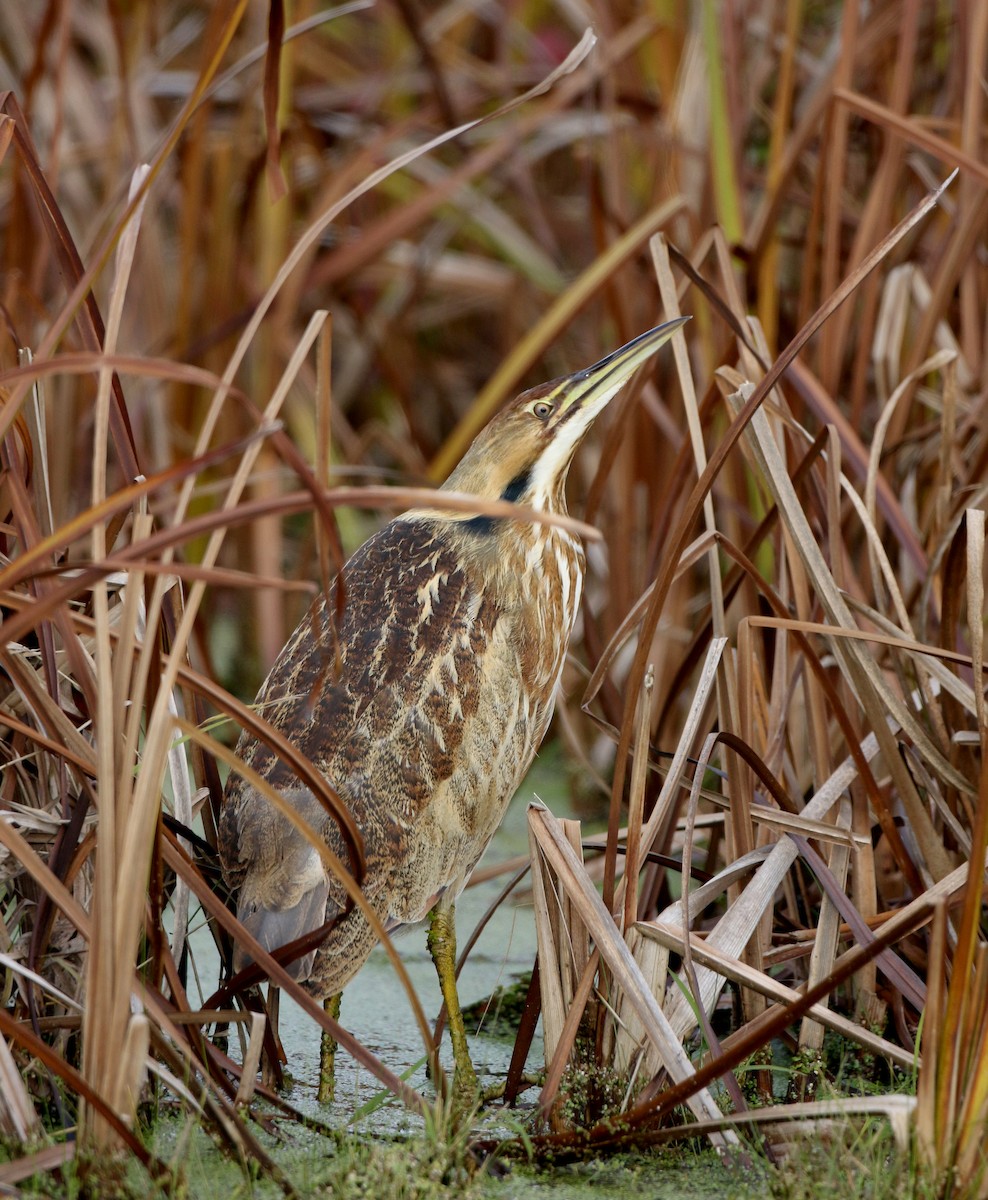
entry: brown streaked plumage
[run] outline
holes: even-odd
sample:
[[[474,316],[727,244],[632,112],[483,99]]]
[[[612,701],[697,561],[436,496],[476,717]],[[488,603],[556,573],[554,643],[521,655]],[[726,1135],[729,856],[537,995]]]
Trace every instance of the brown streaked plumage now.
[[[278,657],[256,700],[262,714],[323,772],[348,807],[365,841],[365,895],[389,928],[433,917],[430,941],[447,1004],[460,1090],[476,1090],[452,976],[453,903],[491,838],[545,735],[581,595],[585,559],[578,539],[559,527],[522,520],[443,512],[437,508],[412,510],[396,518],[355,552],[343,569],[346,601],[333,639],[328,614],[336,612],[338,583],[312,607]],[[599,411],[633,373],[683,322],[677,321],[650,331],[588,369],[523,393],[496,416],[476,439],[443,488],[556,513],[565,513],[565,480],[574,452]],[[238,917],[265,949],[275,949],[316,928],[344,907],[345,893],[301,834],[238,775],[230,775],[220,822],[220,852],[227,881],[238,890]],[[376,940],[363,914],[354,909],[318,949],[292,965],[312,994],[322,999],[342,990],[366,959]],[[339,830],[317,799],[267,747],[245,732],[236,753],[285,797],[345,863],[348,857]]]

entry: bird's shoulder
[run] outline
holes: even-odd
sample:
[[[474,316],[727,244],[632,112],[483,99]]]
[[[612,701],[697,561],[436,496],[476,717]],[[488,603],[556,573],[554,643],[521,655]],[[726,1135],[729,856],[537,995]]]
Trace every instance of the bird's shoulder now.
[[[343,683],[358,700],[366,700],[384,687],[393,687],[408,700],[426,683],[437,659],[468,650],[475,655],[481,654],[503,611],[497,596],[486,588],[483,574],[463,552],[447,521],[403,516],[392,521],[355,551],[325,599],[316,603],[324,651],[332,649],[334,626]]]
[[[448,521],[403,516],[392,521],[366,543],[350,558],[332,591],[329,602],[343,609],[340,630],[344,653],[354,661],[368,654],[391,676],[396,676],[409,656],[445,652],[449,641],[465,620],[474,618],[488,596],[477,566],[464,555]]]
[[[429,777],[443,772],[442,755],[453,753],[461,735],[455,724],[470,716],[479,691],[485,653],[503,612],[495,596],[490,595],[440,521],[404,517],[395,519],[364,543],[348,560],[327,594],[316,599],[279,655],[256,700],[261,714],[352,796],[371,764],[390,755],[413,773],[423,771],[422,754],[430,759]],[[253,741],[241,747],[261,773],[272,779],[283,770],[266,749]]]

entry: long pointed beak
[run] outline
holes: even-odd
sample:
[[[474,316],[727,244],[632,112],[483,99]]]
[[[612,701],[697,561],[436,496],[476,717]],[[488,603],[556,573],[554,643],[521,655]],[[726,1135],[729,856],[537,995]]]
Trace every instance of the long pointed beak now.
[[[690,317],[686,316],[665,323],[640,335],[591,366],[561,380],[555,397],[558,407],[556,420],[561,421],[578,409],[586,411],[587,419],[592,419],[628,380]]]

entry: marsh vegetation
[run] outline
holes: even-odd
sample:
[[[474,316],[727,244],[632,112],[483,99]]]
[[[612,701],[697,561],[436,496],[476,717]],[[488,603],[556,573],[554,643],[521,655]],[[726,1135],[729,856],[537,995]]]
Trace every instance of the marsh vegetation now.
[[[477,1190],[497,1184],[472,1172],[495,1157],[572,1170],[671,1144],[714,1147],[764,1194],[827,1195],[829,1163],[857,1173],[863,1195],[982,1195],[988,1094],[988,966],[983,915],[988,809],[984,675],[988,222],[984,75],[988,6],[978,3],[679,0],[655,5],[423,4],[47,1],[0,12],[0,237],[3,241],[0,448],[0,1194],[179,1193],[191,1142],[158,1143],[154,1121],[165,1110],[221,1147],[245,1192],[299,1194],[343,1184],[422,1196],[460,1173]],[[217,809],[241,726],[293,755],[247,703],[313,593],[379,522],[440,482],[493,411],[520,388],[590,363],[644,329],[686,313],[694,318],[613,406],[571,472],[572,511],[591,526],[588,585],[546,756],[568,817],[519,795],[520,853],[481,865],[536,934],[539,967],[523,998],[499,1107],[465,1129],[436,1119],[436,1089],[348,1033],[270,960],[230,987],[234,919],[215,856]],[[411,1143],[345,1138],[345,1100],[317,1117],[337,1153],[311,1177],[271,1135],[304,1126],[259,989],[266,975],[297,1003],[316,1050],[321,1029],[415,1120]],[[393,967],[392,985],[430,1058],[436,1010]]]

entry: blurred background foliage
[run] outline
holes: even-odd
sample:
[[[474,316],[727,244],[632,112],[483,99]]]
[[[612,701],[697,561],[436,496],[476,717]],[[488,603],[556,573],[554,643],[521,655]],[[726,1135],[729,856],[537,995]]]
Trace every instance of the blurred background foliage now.
[[[464,441],[456,434],[478,391],[546,312],[627,234],[652,218],[687,255],[716,221],[728,234],[739,293],[762,320],[770,350],[780,347],[873,243],[949,166],[907,136],[910,132],[976,152],[981,87],[972,51],[982,27],[976,4],[695,3],[445,4],[352,2],[332,9],[307,2],[246,6],[215,78],[193,114],[182,114],[207,51],[230,24],[235,5],[52,2],[7,8],[0,23],[0,83],[14,90],[48,181],[84,263],[90,264],[124,207],[129,171],[156,154],[180,117],[182,134],[152,186],[136,261],[141,286],[128,295],[121,349],[222,370],[245,322],[303,228],[373,169],[443,130],[491,111],[548,74],[591,26],[599,41],[578,74],[504,118],[454,139],[353,202],[301,258],[249,348],[236,383],[260,405],[270,392],[312,310],[325,306],[333,314],[333,478],[420,482],[448,469]],[[594,500],[613,560],[621,563],[586,632],[599,650],[654,572],[658,529],[681,487],[682,414],[658,363],[659,392],[625,416],[613,473],[621,482]],[[657,320],[660,308],[646,244],[648,228],[515,371],[518,387],[584,365]],[[6,330],[0,362],[12,366],[18,347],[36,345],[67,292],[21,161],[11,155],[1,178]],[[249,695],[298,615],[301,601],[259,588],[246,624],[237,598],[216,588],[206,601],[198,650],[237,691]],[[962,240],[939,220],[909,247],[977,371],[983,334],[983,223],[967,222]],[[875,421],[874,340],[879,279],[818,340],[806,360],[858,431]],[[146,472],[187,455],[207,400],[193,386],[135,379],[127,382],[127,403]],[[48,398],[66,435],[52,444],[56,524],[86,487],[93,379],[78,375],[52,381]],[[271,519],[239,531],[227,541],[227,560],[265,575],[312,576],[313,549],[304,522]],[[316,438],[312,369],[305,367],[283,413],[290,434],[311,462]],[[695,294],[697,358],[716,365],[730,337]],[[292,487],[276,457],[265,453],[252,485],[259,496]],[[965,181],[947,207],[959,218],[982,196],[983,179]],[[217,438],[228,441],[244,431],[244,413],[228,405]],[[348,549],[371,529],[369,517],[342,514]],[[576,465],[574,490],[585,496],[596,465],[590,456]],[[285,30],[275,74],[267,50],[272,22]],[[928,347],[910,337],[897,356],[914,367]],[[673,629],[690,626],[683,596],[666,615]],[[201,482],[196,506],[210,505],[209,488]],[[95,291],[105,307],[105,277]]]

